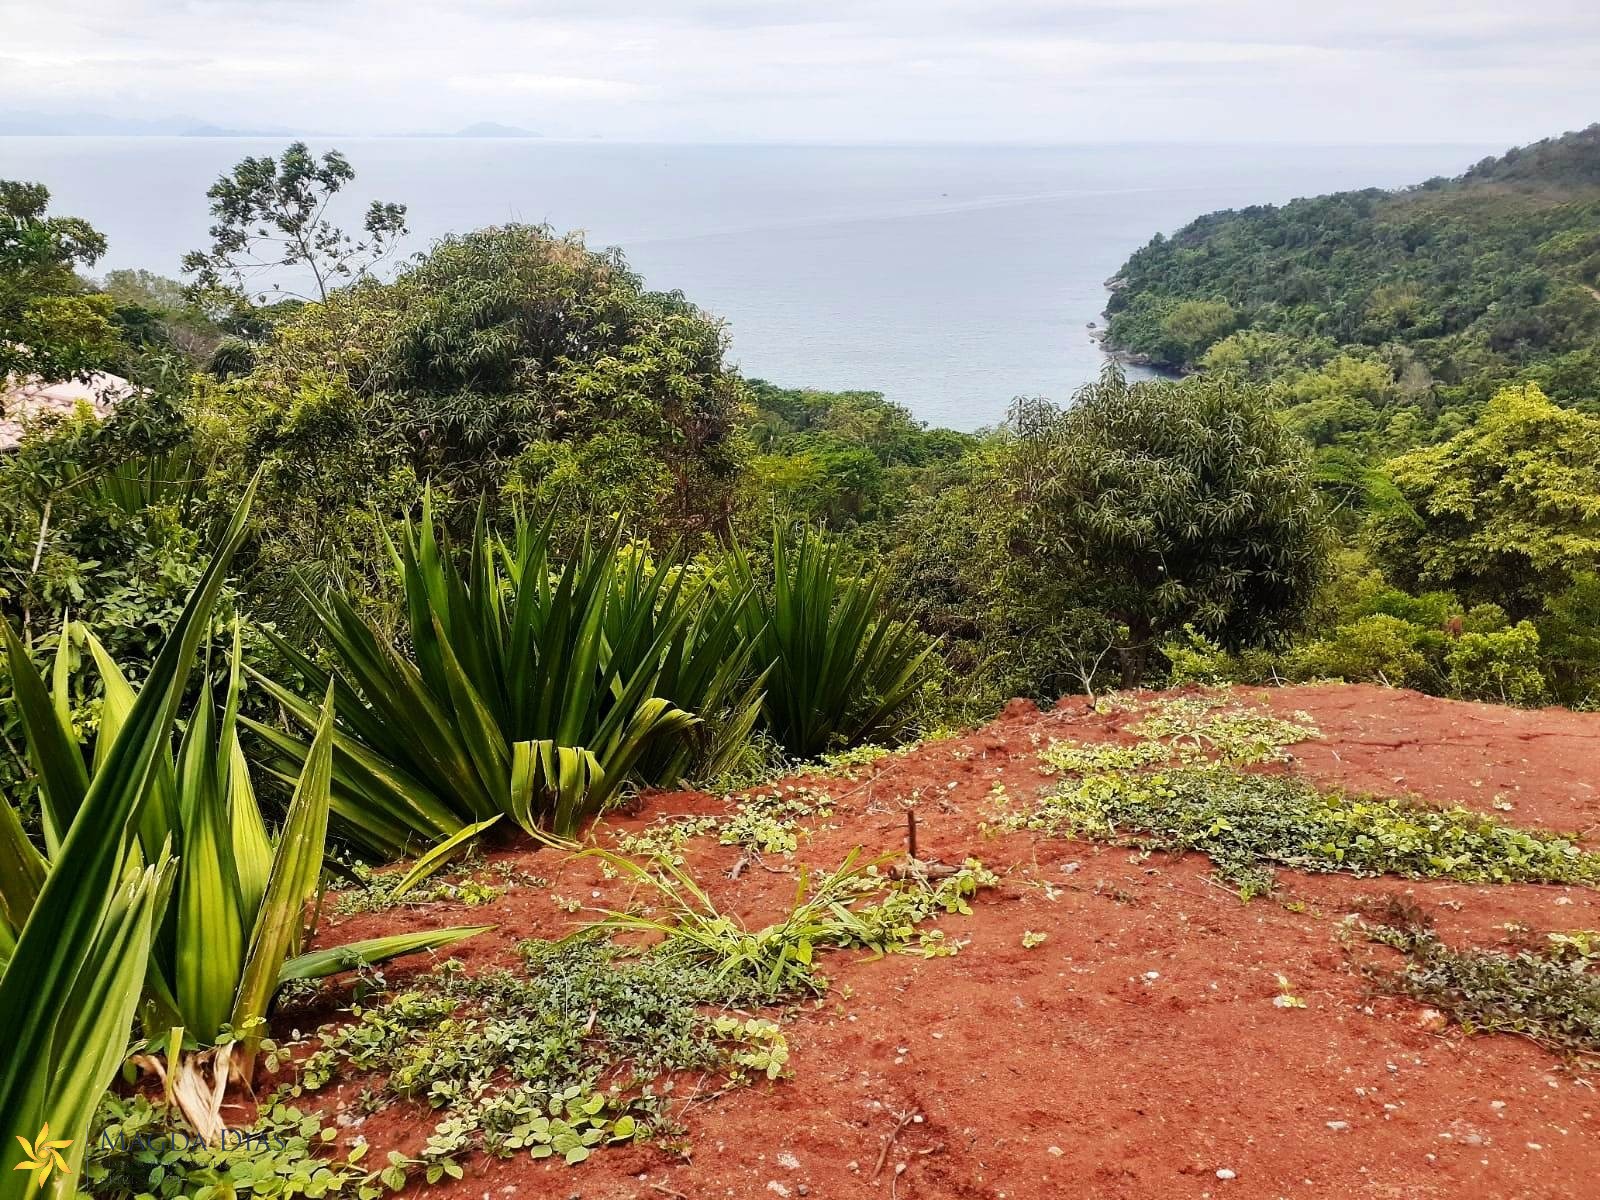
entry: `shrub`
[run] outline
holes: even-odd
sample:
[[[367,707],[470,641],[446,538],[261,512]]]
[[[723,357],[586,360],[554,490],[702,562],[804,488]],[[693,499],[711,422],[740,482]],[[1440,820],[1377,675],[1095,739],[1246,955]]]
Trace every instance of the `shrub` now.
[[[603,539],[584,538],[562,564],[552,559],[552,525],[519,524],[511,544],[475,526],[465,562],[454,561],[449,540],[437,529],[430,497],[419,526],[406,525],[396,555],[404,590],[409,659],[341,593],[310,603],[339,671],[327,672],[280,638],[277,648],[313,692],[333,687],[340,717],[334,740],[333,807],[340,833],[366,854],[394,857],[502,813],[526,830],[570,835],[635,781],[669,785],[692,766],[714,774],[739,751],[759,711],[760,669],[748,680],[749,649],[737,629],[742,592],[728,606],[712,603],[713,578],[692,579],[674,558],[658,563],[623,543],[620,521]],[[252,720],[249,725],[277,750],[280,774],[295,774],[308,751],[307,742]],[[268,681],[267,688],[305,730],[314,727],[316,708],[288,688]]]
[[[1467,632],[1460,637],[1445,657],[1451,694],[1467,699],[1488,700],[1511,704],[1537,704],[1546,697],[1546,684],[1541,669],[1538,632],[1531,622],[1521,621],[1511,628],[1493,632]]]
[[[736,546],[729,557],[729,573],[742,595],[736,606],[741,634],[753,648],[753,662],[770,666],[762,715],[775,736],[791,754],[807,758],[896,734],[909,720],[932,643],[892,610],[886,600],[887,579],[883,571],[861,576],[846,568],[841,547],[809,531],[797,533],[780,526],[775,529],[772,546],[773,582],[770,592],[758,586],[749,558]]]
[[[1286,670],[1294,678],[1337,678],[1352,682],[1375,681],[1398,687],[1422,687],[1433,675],[1428,658],[1419,647],[1427,642],[1431,633],[1388,613],[1377,613],[1338,627],[1332,635],[1294,648],[1285,655]],[[1436,642],[1442,642],[1442,634],[1435,631],[1430,636]]]
[[[1011,551],[1028,559],[1039,576],[1074,580],[1077,604],[1103,614],[1115,629],[1125,685],[1142,678],[1149,649],[1189,624],[1228,650],[1277,641],[1304,622],[1327,566],[1327,539],[1304,445],[1283,427],[1271,402],[1261,390],[1221,377],[1131,384],[1113,367],[1097,383],[1084,388],[1064,410],[1029,400],[1014,405],[1001,448],[1001,479],[1020,515]]]

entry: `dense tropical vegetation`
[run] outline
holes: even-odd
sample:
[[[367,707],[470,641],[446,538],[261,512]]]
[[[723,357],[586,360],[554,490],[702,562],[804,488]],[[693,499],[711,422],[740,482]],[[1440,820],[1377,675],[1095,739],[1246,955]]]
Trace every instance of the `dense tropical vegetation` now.
[[[990,714],[1007,699],[1179,680],[1350,678],[1516,703],[1593,704],[1600,685],[1600,137],[1599,127],[1480,164],[1458,179],[1207,217],[1134,255],[1113,293],[1111,339],[1189,377],[1131,384],[1115,366],[1064,406],[1023,398],[1000,427],[974,436],[927,428],[874,392],[823,393],[745,380],[727,361],[723,326],[680,294],[651,292],[620,256],[542,227],[511,225],[446,238],[386,275],[379,264],[405,226],[403,206],[374,202],[359,236],[329,224],[321,202],[354,179],[342,155],[249,159],[211,188],[213,246],[186,259],[186,284],[138,271],[85,277],[106,244],[84,221],[51,213],[44,188],[0,182],[0,377],[62,379],[115,370],[135,386],[112,415],[38,419],[0,460],[0,964],[0,1024],[40,1051],[0,1066],[0,1128],[49,1128],[81,1144],[132,1031],[195,1129],[211,1130],[229,1077],[247,1082],[282,987],[472,936],[468,926],[301,953],[326,879],[436,848],[418,871],[480,837],[562,843],[641,788],[764,777],[778,767]],[[809,901],[822,944],[878,945],[857,911],[834,930],[863,869],[849,862]],[[777,928],[778,973],[809,977],[812,941]],[[275,247],[271,274],[312,279],[304,300],[253,272],[261,238]],[[587,1144],[633,1125],[629,1113],[593,1107]],[[712,912],[695,918],[746,948],[759,944]]]

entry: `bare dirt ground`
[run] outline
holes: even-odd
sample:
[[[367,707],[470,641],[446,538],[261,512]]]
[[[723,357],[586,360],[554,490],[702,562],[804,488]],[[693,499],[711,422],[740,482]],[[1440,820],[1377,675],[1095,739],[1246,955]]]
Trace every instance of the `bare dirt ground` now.
[[[1022,800],[1048,785],[1036,755],[1050,739],[1129,739],[1126,715],[1098,715],[1072,697],[1047,713],[1017,701],[990,726],[858,769],[855,777],[807,780],[837,801],[790,863],[774,858],[727,879],[738,849],[693,842],[687,864],[722,906],[754,921],[773,916],[792,898],[796,863],[833,868],[855,844],[886,852],[905,846],[904,800],[917,791],[922,855],[953,863],[974,855],[1003,876],[966,917],[945,917],[940,926],[967,944],[952,958],[829,956],[830,993],[786,1021],[793,1076],[684,1106],[688,1158],[649,1144],[602,1152],[578,1168],[474,1156],[462,1181],[441,1185],[440,1196],[625,1198],[794,1197],[984,1198],[1349,1197],[1600,1197],[1600,1099],[1593,1079],[1549,1051],[1513,1036],[1464,1036],[1411,1002],[1375,994],[1359,967],[1393,953],[1340,938],[1341,921],[1363,898],[1409,897],[1455,945],[1501,946],[1508,921],[1539,931],[1600,928],[1600,893],[1578,886],[1484,886],[1280,873],[1281,891],[1246,904],[1208,879],[1209,862],[993,830],[995,783]],[[1321,782],[1476,809],[1522,825],[1579,833],[1591,848],[1600,825],[1600,716],[1473,705],[1363,685],[1249,690],[1281,714],[1309,711],[1324,737],[1295,747],[1294,768]],[[578,919],[551,902],[556,893],[597,905],[623,903],[624,883],[602,878],[595,861],[510,849],[552,886],[514,889],[484,908],[437,904],[399,918],[410,926],[496,921],[499,928],[458,948],[469,969],[514,962],[519,939],[563,935]],[[676,792],[648,796],[639,815],[607,821],[601,842],[669,814],[724,811],[721,798]],[[365,1121],[376,1148],[415,1149],[435,1118],[400,1105]],[[395,929],[393,912],[335,921],[324,936],[344,940]],[[1282,974],[1306,1007],[1275,1007]],[[328,1108],[351,1098],[349,1085],[312,1101]],[[1023,931],[1049,935],[1025,950]]]

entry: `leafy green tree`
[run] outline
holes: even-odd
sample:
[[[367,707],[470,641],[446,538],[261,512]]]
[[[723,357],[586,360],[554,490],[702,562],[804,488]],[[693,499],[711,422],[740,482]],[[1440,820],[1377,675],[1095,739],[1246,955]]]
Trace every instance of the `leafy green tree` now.
[[[508,507],[555,515],[563,539],[587,517],[623,512],[665,540],[727,527],[746,446],[737,431],[745,412],[742,381],[723,361],[725,338],[721,325],[676,293],[650,293],[617,253],[598,253],[540,227],[507,226],[446,239],[388,283],[369,279],[283,317],[244,373],[200,389],[197,423],[220,494],[262,465],[261,534],[241,560],[242,571],[274,620],[290,620],[299,608],[296,572],[338,580],[359,597],[387,589],[389,557],[381,538],[430,481],[443,524],[463,534],[482,496],[497,520]]]
[[[13,375],[37,375],[53,380],[83,375],[118,364],[125,348],[113,316],[116,303],[109,297],[91,293],[76,269],[93,265],[106,251],[105,238],[81,218],[46,216],[50,195],[43,185],[0,180],[0,382]]]
[[[1016,535],[1019,549],[1052,571],[1079,580],[1080,604],[1105,614],[1119,626],[1117,644],[1126,683],[1142,679],[1151,646],[1189,625],[1229,649],[1277,640],[1303,621],[1327,565],[1327,536],[1304,445],[1281,425],[1271,401],[1261,390],[1222,378],[1129,384],[1113,366],[1062,410],[1041,401],[1018,401],[1008,422],[1001,466],[1023,519]]]
[[[267,281],[288,271],[312,277],[315,294],[300,298],[327,301],[330,289],[363,277],[393,250],[406,231],[404,205],[372,201],[365,214],[360,241],[331,221],[326,214],[331,201],[356,175],[344,155],[332,150],[318,160],[303,142],[294,142],[279,157],[246,157],[207,191],[213,217],[211,250],[190,252],[183,260],[184,271],[194,276],[191,295],[266,301],[268,296],[297,295],[280,280],[266,287]]]
[[[1442,444],[1416,450],[1391,461],[1387,472],[1404,501],[1374,521],[1375,546],[1406,586],[1448,588],[1468,600],[1497,603],[1515,618],[1537,616],[1546,596],[1564,590],[1579,572],[1592,571],[1600,556],[1600,418],[1557,406],[1532,384],[1500,391],[1491,401],[1476,424]]]
[[[1232,331],[1238,318],[1231,305],[1224,299],[1194,299],[1181,301],[1167,313],[1162,322],[1162,330],[1172,348],[1186,363],[1195,361],[1208,347]]]

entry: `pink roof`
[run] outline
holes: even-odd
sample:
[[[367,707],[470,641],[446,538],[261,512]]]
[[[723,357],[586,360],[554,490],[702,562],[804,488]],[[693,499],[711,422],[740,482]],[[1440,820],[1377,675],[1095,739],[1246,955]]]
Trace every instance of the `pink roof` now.
[[[95,373],[86,380],[73,380],[50,383],[36,376],[6,379],[0,386],[0,451],[13,450],[21,441],[27,427],[41,418],[69,417],[85,404],[99,420],[109,416],[119,402],[132,394],[135,388],[127,379],[107,373]]]

